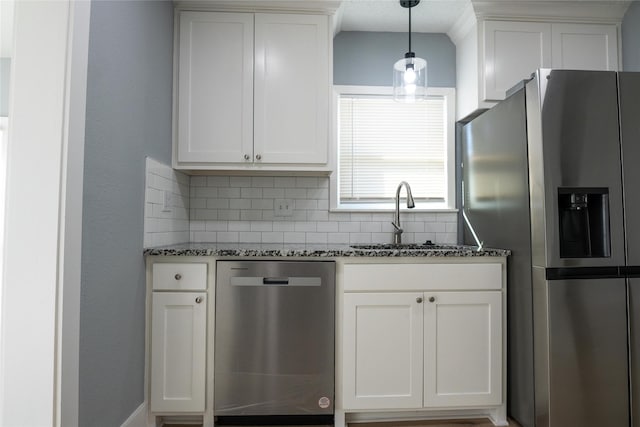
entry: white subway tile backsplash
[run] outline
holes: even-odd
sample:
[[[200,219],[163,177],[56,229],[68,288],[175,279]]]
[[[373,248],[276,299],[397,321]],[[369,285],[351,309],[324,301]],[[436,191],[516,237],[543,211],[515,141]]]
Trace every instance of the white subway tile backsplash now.
[[[283,188],[263,188],[263,198],[268,199],[283,199],[285,196],[285,192]]]
[[[202,187],[207,186],[207,177],[203,176],[192,176],[191,179],[190,183],[191,187]]]
[[[317,201],[315,200],[311,200],[301,199],[299,200],[295,200],[295,209],[300,210],[316,210],[317,208]]]
[[[245,188],[251,187],[251,177],[237,177],[233,176],[235,177],[229,177],[229,186],[232,187],[247,187]]]
[[[228,231],[229,222],[227,221],[206,221],[205,224],[205,231]]]
[[[262,232],[262,243],[284,243],[284,233],[282,232]]]
[[[262,198],[262,189],[260,188],[241,188],[241,193],[240,197],[244,199]]]
[[[294,229],[295,231],[304,232],[313,232],[317,230],[317,226],[315,222],[309,222],[305,221],[303,222],[295,222],[294,225]]]
[[[279,188],[291,188],[295,187],[296,179],[295,177],[275,177],[274,180],[274,187]]]
[[[360,232],[361,230],[361,226],[360,222],[339,222],[339,232],[349,233],[354,232]]]
[[[361,233],[349,233],[349,243],[355,244],[356,243],[362,244],[365,243],[372,243],[372,240],[371,233],[365,233],[359,232]]]
[[[381,232],[382,230],[382,223],[378,222],[365,222],[361,223],[361,231],[364,232]]]
[[[188,176],[150,158],[146,158],[145,165],[145,185],[143,246],[147,247],[168,245],[187,242],[190,240],[189,223],[190,199],[190,180]]]
[[[251,204],[252,204],[250,199],[230,199],[229,204],[229,208],[232,209],[247,209],[247,210],[251,209]]]
[[[307,216],[307,220],[312,221],[317,221],[321,222],[328,221],[329,217],[329,212],[326,210],[321,210],[319,207],[317,210],[313,211],[309,211]]]
[[[191,240],[195,242],[254,243],[280,243],[335,244],[391,242],[393,238],[393,212],[372,213],[368,212],[359,213],[329,212],[329,177],[256,177],[234,176],[188,176],[148,158],[147,165],[147,184],[145,194],[145,246],[179,243]],[[404,242],[422,242],[429,240],[441,243],[455,243],[457,238],[457,213],[410,212],[403,208],[401,212],[401,222],[404,232],[402,237]],[[275,215],[275,200],[290,199],[294,211],[288,216]],[[172,194],[172,212],[165,212],[163,206],[165,190]]]
[[[247,242],[248,243],[261,243],[262,241],[262,233],[260,232],[240,232],[239,235],[239,242],[243,243]]]
[[[273,231],[292,232],[295,230],[294,225],[295,227],[295,222],[275,221],[273,223]]]
[[[306,243],[306,233],[302,232],[284,232],[284,242],[291,243],[302,243],[300,244]]]
[[[349,234],[347,233],[327,233],[327,243],[332,244],[348,244],[349,242]]]
[[[239,232],[217,232],[217,242],[226,243],[237,243],[240,241],[239,238]]]
[[[230,187],[230,177],[226,176],[208,176],[210,177],[206,177],[206,185],[210,187]],[[192,179],[195,178],[201,178],[199,177],[192,177]]]
[[[267,221],[251,221],[250,224],[250,229],[251,231],[255,231],[264,232],[273,231],[273,222]]]
[[[237,199],[241,197],[241,193],[240,188],[232,188],[228,187],[230,188],[218,188],[218,197],[225,198],[233,199]]]
[[[251,223],[246,221],[229,221],[228,224],[228,230],[231,231],[238,231],[242,232],[251,231]]]
[[[285,188],[285,193],[284,197],[288,199],[306,199],[307,191],[306,189],[300,188]]]
[[[318,222],[317,225],[317,231],[320,232],[329,232],[331,233],[338,232],[339,228],[338,223],[334,222],[330,222],[326,221],[328,222]]]
[[[217,215],[219,220],[241,220],[240,216],[241,211],[236,209],[232,209],[228,210],[219,210]]]
[[[314,244],[318,244],[322,243],[324,244],[328,243],[328,233],[311,232],[307,232],[306,235],[306,243]]]
[[[264,219],[262,212],[264,211],[258,210],[241,210],[240,213],[240,220],[245,221],[256,221]]]
[[[272,199],[255,199],[251,200],[251,209],[258,210],[273,210],[274,208],[274,200]]]
[[[252,177],[251,182],[251,186],[255,188],[274,187],[274,178],[272,177]]]

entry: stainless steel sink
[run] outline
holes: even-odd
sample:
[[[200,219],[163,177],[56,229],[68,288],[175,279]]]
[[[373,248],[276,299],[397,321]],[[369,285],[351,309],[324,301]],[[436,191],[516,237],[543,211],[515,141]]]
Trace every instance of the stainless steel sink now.
[[[415,243],[401,243],[397,244],[393,243],[376,243],[372,244],[354,244],[349,246],[354,249],[373,250],[447,250],[454,249],[456,246],[448,245],[442,245],[430,243],[417,244]]]

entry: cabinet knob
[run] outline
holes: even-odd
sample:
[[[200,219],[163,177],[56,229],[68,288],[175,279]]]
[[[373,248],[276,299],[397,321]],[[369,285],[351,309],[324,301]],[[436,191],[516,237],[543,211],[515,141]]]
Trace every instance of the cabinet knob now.
[[[201,297],[196,297],[195,302],[199,304],[202,302],[203,298]]]
[[[417,297],[416,300],[417,303],[421,303],[423,302],[423,298],[421,297]]]
[[[433,302],[431,303],[435,302],[435,297],[431,296],[430,298],[429,296],[429,302]]]
[[[180,273],[176,273],[178,274],[175,274],[174,278],[176,279],[174,280],[181,280],[182,277]]]
[[[251,157],[247,154],[244,155],[244,160],[249,160],[250,158]]]
[[[256,154],[256,160],[261,160],[261,155],[260,154]]]

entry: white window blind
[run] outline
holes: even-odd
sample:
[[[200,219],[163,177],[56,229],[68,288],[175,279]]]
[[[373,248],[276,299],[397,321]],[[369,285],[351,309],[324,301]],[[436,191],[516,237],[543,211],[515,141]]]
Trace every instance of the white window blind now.
[[[446,166],[447,144],[446,131],[447,127],[446,104],[444,97],[430,97],[424,102],[409,104],[398,103],[387,97],[381,97],[343,94],[340,99],[339,114],[339,187],[340,203],[388,202],[394,198],[397,186],[403,180],[410,183],[414,198],[432,201],[443,201],[447,193]]]

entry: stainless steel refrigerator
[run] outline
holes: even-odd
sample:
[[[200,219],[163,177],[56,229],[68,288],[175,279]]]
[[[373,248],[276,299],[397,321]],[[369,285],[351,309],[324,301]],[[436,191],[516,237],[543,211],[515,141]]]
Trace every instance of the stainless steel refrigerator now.
[[[507,99],[461,126],[460,143],[462,165],[461,178],[463,209],[479,240],[488,246],[512,249],[508,263],[508,413],[525,427],[607,427],[640,426],[640,73],[555,70],[538,70],[532,77],[512,90]],[[475,244],[472,234],[466,226],[463,238],[466,244]]]

